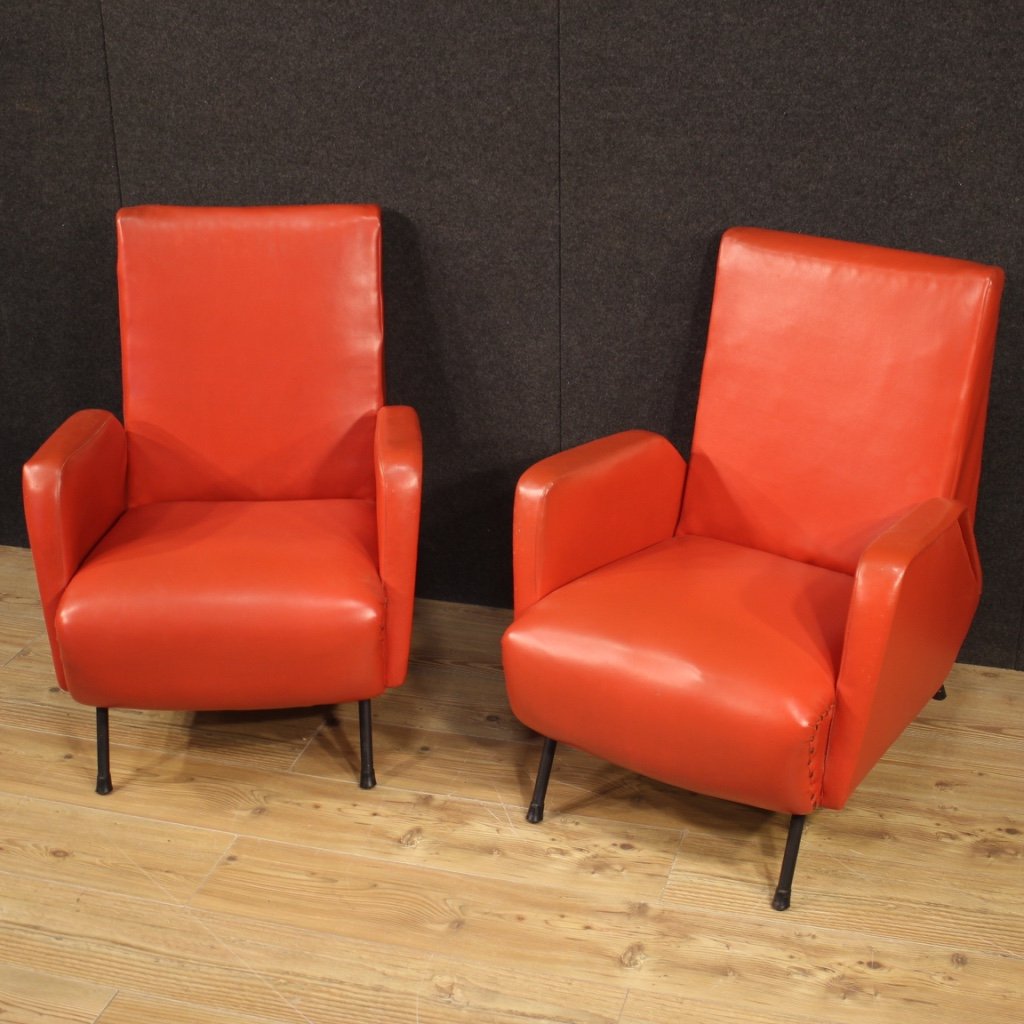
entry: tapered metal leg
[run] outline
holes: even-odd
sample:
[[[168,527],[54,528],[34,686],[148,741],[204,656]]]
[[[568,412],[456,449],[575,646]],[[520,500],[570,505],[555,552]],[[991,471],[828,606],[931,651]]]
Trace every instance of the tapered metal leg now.
[[[538,823],[543,820],[544,802],[549,781],[554,757],[557,745],[557,741],[546,737],[543,746],[532,800],[527,813],[527,820],[531,823]]]
[[[376,781],[373,762],[372,731],[371,700],[359,700],[360,751],[361,759],[360,787],[364,789],[371,789],[375,787]]]
[[[102,795],[108,795],[112,790],[112,784],[109,760],[109,733],[108,708],[98,708],[96,710],[97,740],[97,770],[96,793]]]
[[[947,697],[947,693],[944,685],[942,685],[932,698],[935,700],[945,700]]]
[[[772,905],[775,910],[782,911],[788,909],[790,905],[794,872],[805,820],[805,815],[795,815],[791,817],[779,880],[773,899]]]

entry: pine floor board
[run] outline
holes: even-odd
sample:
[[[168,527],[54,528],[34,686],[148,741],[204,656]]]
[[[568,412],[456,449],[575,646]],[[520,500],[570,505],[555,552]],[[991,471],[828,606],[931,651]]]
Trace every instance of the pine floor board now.
[[[0,962],[55,972],[90,983],[106,982],[131,992],[148,994],[163,1000],[182,1000],[203,1008],[277,1022],[291,1022],[412,1021],[418,1005],[421,1020],[454,1021],[457,1008],[465,1019],[490,1020],[504,1024],[537,1019],[579,1024],[607,1024],[615,1019],[622,1000],[619,992],[600,984],[585,988],[552,976],[548,985],[543,973],[528,981],[512,969],[461,964],[432,950],[417,952],[406,944],[383,941],[393,938],[384,928],[356,943],[335,932],[319,933],[254,917],[205,913],[189,907],[29,881],[3,900],[5,912],[0,923]],[[525,985],[539,985],[537,997],[522,993]],[[336,903],[333,913],[344,921],[347,908]]]
[[[6,665],[12,660],[31,642],[39,636],[39,627],[37,623],[23,620],[14,616],[0,618],[0,666]],[[4,609],[0,609],[1,616]]]
[[[236,1013],[203,1007],[183,999],[170,1000],[127,992],[118,992],[97,1020],[97,1024],[272,1024],[272,1018],[240,1015]]]
[[[691,1021],[703,1024],[834,1024],[822,1017],[809,1017],[794,1015],[781,1008],[763,1014],[748,1007],[711,1003],[690,998],[667,997],[645,992],[631,991],[625,1003],[618,1024],[649,1024],[654,1021]]]
[[[0,871],[9,876],[21,876],[154,899],[183,902],[191,897],[225,854],[235,838],[232,834],[153,820],[94,808],[0,794],[0,818],[4,843],[0,847]]]
[[[518,892],[482,879],[407,870],[400,878],[380,863],[252,840],[241,840],[193,900],[193,906],[235,916],[258,915],[260,919],[342,933],[355,940],[367,939],[383,928],[413,949],[489,960],[504,957],[528,976],[547,969],[595,984],[614,980],[626,991],[634,984],[679,996],[713,995],[724,981],[731,999],[764,1011],[784,995],[794,972],[803,978],[816,1003],[837,1020],[854,1020],[859,1012],[847,999],[871,1000],[882,1012],[902,1012],[906,1020],[932,1019],[941,1009],[959,1020],[972,1020],[982,1011],[1018,1012],[1013,987],[1004,974],[1004,958],[973,952],[965,954],[960,946],[927,945],[809,924],[797,913],[746,919],[737,931],[736,920],[692,907],[679,910],[574,890],[534,888]],[[336,920],[336,904],[345,907],[343,920]]]
[[[64,794],[63,814],[93,815],[128,822],[131,816],[158,835],[160,822],[184,821],[214,832],[207,843],[216,849],[223,833],[288,842],[406,865],[446,868],[455,863],[461,872],[528,884],[541,870],[556,884],[592,883],[608,890],[655,898],[663,890],[681,838],[678,830],[626,826],[610,832],[606,823],[595,819],[553,819],[533,828],[524,821],[520,808],[380,787],[371,793],[360,790],[356,783],[238,768],[232,765],[201,765],[201,776],[185,755],[146,753],[137,748],[111,748],[117,770],[114,792],[103,800],[103,811],[95,810],[97,799],[90,789],[93,769],[85,742],[38,733],[0,727],[0,789],[16,795],[7,798],[31,810],[21,831],[23,844],[34,834],[50,834],[41,821],[37,794],[59,790]]]
[[[808,847],[802,853],[796,883],[801,898],[788,913],[811,926],[839,928],[920,943],[951,945],[1019,959],[1024,957],[1024,893],[1019,862],[999,872],[997,879],[964,872],[962,886],[939,885],[934,876],[901,860],[842,857],[815,848],[810,834]],[[715,837],[703,836],[687,838],[662,898],[664,905],[682,907],[700,906],[741,914],[765,897],[775,879],[761,850],[736,848]]]
[[[0,962],[0,1019],[6,1024],[91,1024],[109,1003],[115,994],[115,989],[106,986],[90,984],[52,974],[28,970]]]
[[[206,929],[200,919],[185,906],[130,897],[22,877],[16,885],[5,885],[0,923],[0,962],[74,978],[94,984],[104,984],[173,999],[183,992],[200,1005],[252,1015],[263,1013],[275,1021],[301,1021],[302,1017],[282,1001],[274,999],[274,990],[253,973],[239,956]],[[276,1003],[268,1013],[264,1008],[268,1000]]]
[[[523,1024],[526,1020],[571,1024],[608,1024],[617,1020],[623,1001],[622,990],[607,979],[594,984],[547,969],[524,974],[514,956],[491,959],[446,955],[441,949],[419,950],[381,923],[367,938],[351,939],[343,926],[332,927],[329,932],[310,930],[306,921],[299,925],[279,923],[271,930],[257,917],[203,912],[203,923],[242,956],[255,971],[273,976],[276,988],[304,1008],[312,1019],[331,1023],[358,1020],[391,1022],[419,1020],[426,1021],[492,1021],[496,1024]],[[339,922],[345,915],[346,907],[337,906]]]

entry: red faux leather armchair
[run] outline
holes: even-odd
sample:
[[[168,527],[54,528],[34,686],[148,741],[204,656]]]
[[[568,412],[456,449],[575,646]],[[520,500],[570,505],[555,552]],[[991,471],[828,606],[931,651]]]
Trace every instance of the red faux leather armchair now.
[[[539,822],[557,741],[674,785],[793,816],[773,906],[787,908],[804,817],[818,807],[841,808],[870,769],[933,694],[938,697],[977,607],[981,579],[973,528],[993,345],[1003,278],[1001,270],[966,262],[779,232],[742,228],[728,231],[722,240],[689,467],[666,439],[644,431],[626,431],[553,456],[528,469],[518,484],[514,515],[515,618],[502,643],[510,704],[521,721],[546,737],[528,820]]]
[[[379,208],[372,206],[229,208],[141,207],[121,210],[116,218],[124,396],[124,426],[108,412],[89,409],[69,418],[24,467],[24,500],[29,534],[57,678],[74,699],[97,708],[98,792],[110,792],[107,708],[210,710],[298,707],[359,701],[362,787],[373,787],[370,700],[404,681],[410,643],[421,485],[421,435],[413,409],[383,406]]]

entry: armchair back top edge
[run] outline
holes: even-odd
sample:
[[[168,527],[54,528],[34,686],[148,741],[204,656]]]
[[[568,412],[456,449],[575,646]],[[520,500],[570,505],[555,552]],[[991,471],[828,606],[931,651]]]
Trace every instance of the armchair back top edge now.
[[[751,227],[726,231],[721,246],[680,531],[716,537],[845,572],[853,572],[863,547],[882,529],[918,503],[936,496],[961,500],[974,520],[993,348],[1004,275],[1000,269],[966,261]]]
[[[374,417],[383,402],[383,335],[380,209],[372,205],[336,205],[241,207],[182,207],[153,205],[124,208],[117,214],[118,276],[125,420],[129,449],[128,501],[131,506],[171,500],[367,498],[374,494],[372,455]]]

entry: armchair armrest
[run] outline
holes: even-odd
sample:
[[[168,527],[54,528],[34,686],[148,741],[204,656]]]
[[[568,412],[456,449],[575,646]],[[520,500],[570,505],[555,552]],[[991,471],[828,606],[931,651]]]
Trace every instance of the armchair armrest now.
[[[69,417],[28,461],[23,468],[23,490],[25,514],[46,625],[59,681],[64,685],[63,670],[54,632],[55,611],[63,591],[87,554],[125,510],[127,448],[124,427],[111,413],[100,410],[83,410]]]
[[[516,491],[513,521],[513,551],[515,616],[519,615],[546,594],[595,569],[674,535],[680,512],[686,464],[678,452],[663,436],[635,429],[619,433],[572,448],[536,463],[521,476]]]
[[[863,552],[856,573],[837,688],[836,708],[829,741],[823,787],[823,804],[840,809],[864,776],[942,685],[954,662],[979,602],[981,581],[967,512],[962,502],[938,497],[921,503],[876,538]]]
[[[387,663],[386,676],[389,687],[400,685],[405,678],[410,647],[414,599],[422,482],[422,441],[420,425],[416,411],[406,406],[385,406],[379,410],[375,426],[374,451],[379,567],[387,598],[386,651]]]

